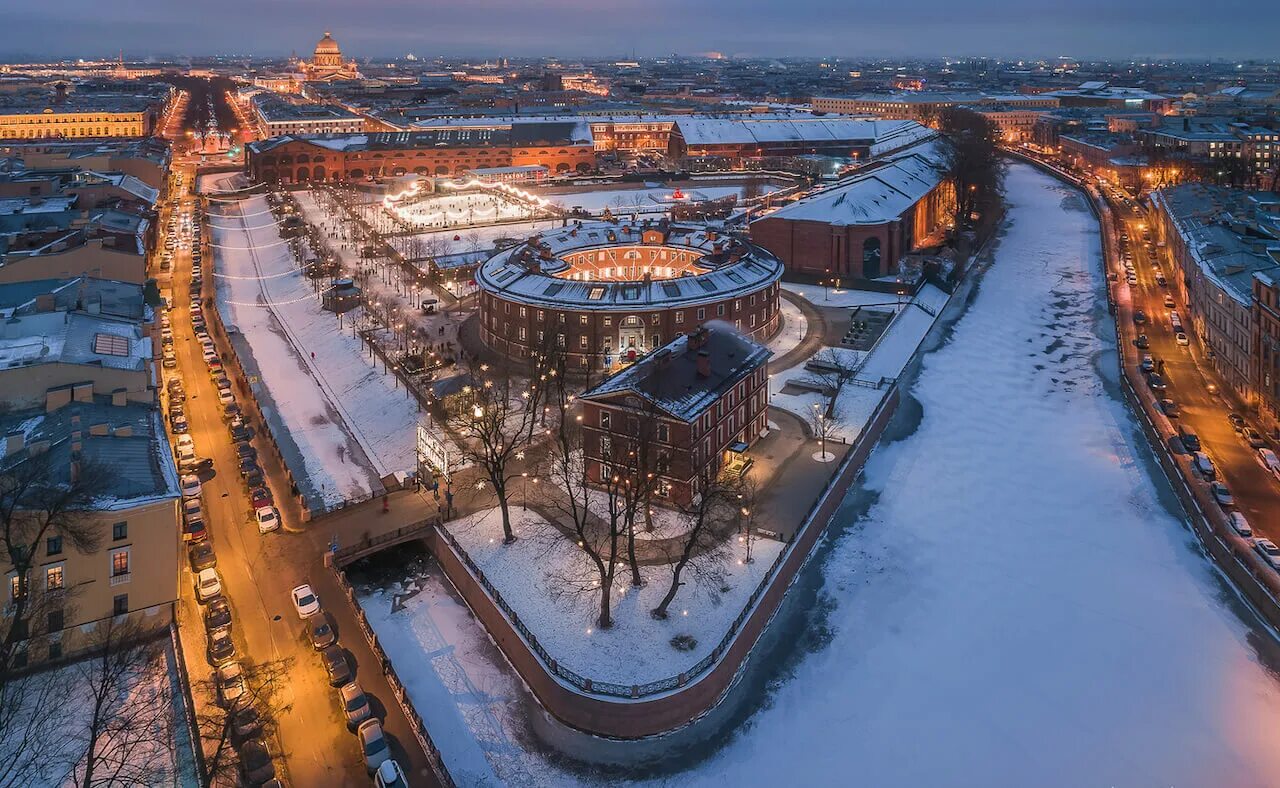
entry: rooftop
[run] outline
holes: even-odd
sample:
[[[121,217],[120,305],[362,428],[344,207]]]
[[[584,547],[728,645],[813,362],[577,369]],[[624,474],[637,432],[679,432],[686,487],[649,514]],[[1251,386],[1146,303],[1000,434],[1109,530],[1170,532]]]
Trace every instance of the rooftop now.
[[[621,393],[638,395],[672,417],[689,423],[722,397],[725,392],[767,361],[772,352],[738,333],[729,325],[720,321],[712,321],[694,331],[692,335],[682,335],[604,380],[579,396],[584,400],[597,400]],[[711,374],[704,376],[699,373],[698,355],[705,352]]]
[[[145,372],[152,353],[151,341],[137,321],[73,311],[55,311],[14,316],[0,324],[0,371],[49,363],[79,364]]]

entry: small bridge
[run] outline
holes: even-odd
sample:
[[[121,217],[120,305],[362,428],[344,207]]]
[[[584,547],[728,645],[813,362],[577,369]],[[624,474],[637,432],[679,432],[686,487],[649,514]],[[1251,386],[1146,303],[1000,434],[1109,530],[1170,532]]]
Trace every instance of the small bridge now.
[[[327,562],[342,569],[359,559],[376,553],[395,545],[425,537],[432,528],[441,523],[441,517],[435,516],[402,526],[394,530],[371,536],[356,543],[327,554]]]

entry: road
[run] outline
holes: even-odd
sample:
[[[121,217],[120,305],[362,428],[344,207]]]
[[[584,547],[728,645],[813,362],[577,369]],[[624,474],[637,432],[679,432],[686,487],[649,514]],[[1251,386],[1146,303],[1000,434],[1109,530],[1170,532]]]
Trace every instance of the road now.
[[[1128,291],[1134,307],[1143,311],[1149,320],[1144,326],[1121,326],[1125,341],[1132,341],[1137,333],[1145,333],[1150,343],[1149,351],[1158,365],[1161,360],[1168,387],[1166,395],[1177,403],[1180,411],[1173,424],[1182,424],[1194,431],[1236,500],[1236,507],[1246,516],[1256,534],[1280,541],[1280,482],[1256,460],[1256,454],[1227,419],[1229,412],[1244,414],[1248,411],[1232,397],[1191,329],[1192,322],[1176,281],[1179,275],[1167,253],[1145,242],[1142,231],[1150,225],[1140,206],[1127,206],[1114,190],[1103,189],[1121,231],[1130,240],[1109,239],[1131,253],[1138,282],[1137,287],[1123,286],[1125,271],[1119,269],[1120,291]],[[1189,346],[1177,345],[1169,314],[1177,310],[1190,339]],[[1159,285],[1156,274],[1164,274],[1167,286]],[[1165,307],[1166,295],[1174,299],[1174,308]]]
[[[436,780],[354,619],[354,613],[321,560],[322,549],[288,508],[283,506],[286,530],[260,536],[251,520],[251,510],[217,394],[194,333],[187,296],[190,283],[190,252],[180,246],[175,254],[171,285],[175,307],[171,312],[178,368],[185,385],[187,415],[198,455],[212,458],[214,471],[202,480],[204,505],[225,594],[233,610],[238,657],[242,662],[286,661],[288,681],[278,688],[278,728],[273,752],[279,772],[282,764],[289,784],[301,786],[366,786],[370,784],[356,740],[347,730],[334,692],[293,608],[289,590],[304,582],[312,582],[331,616],[335,630],[378,716],[383,716],[393,753],[414,785],[436,785]],[[212,674],[206,660],[201,606],[195,602],[190,568],[185,568],[178,619],[192,684]],[[277,500],[287,499],[289,490],[280,469],[265,461],[267,453],[258,445],[268,481]],[[212,292],[212,262],[206,254],[204,273],[207,294]],[[193,188],[194,168],[179,164],[174,169],[186,173],[186,190]],[[160,222],[165,233],[173,204],[163,205]],[[187,207],[193,205],[189,193],[180,196]],[[238,396],[244,391],[243,381],[235,381]],[[206,699],[196,698],[198,711]]]

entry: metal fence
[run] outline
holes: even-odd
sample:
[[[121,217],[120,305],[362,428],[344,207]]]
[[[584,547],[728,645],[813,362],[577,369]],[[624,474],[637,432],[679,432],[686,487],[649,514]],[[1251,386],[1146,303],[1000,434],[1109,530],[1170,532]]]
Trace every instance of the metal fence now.
[[[378,661],[381,669],[416,739],[430,762],[441,785],[452,788],[456,785],[445,765],[441,754],[431,737],[424,722],[414,706],[411,698],[378,640],[343,571],[335,567],[335,578],[354,608],[356,620],[365,639]]]

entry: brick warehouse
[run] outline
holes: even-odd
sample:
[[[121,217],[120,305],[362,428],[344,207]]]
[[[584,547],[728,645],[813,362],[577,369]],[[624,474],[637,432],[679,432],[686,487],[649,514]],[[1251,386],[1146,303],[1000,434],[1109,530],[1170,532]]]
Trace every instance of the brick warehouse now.
[[[606,370],[638,359],[710,320],[720,320],[757,341],[777,333],[782,262],[764,249],[700,224],[661,222],[634,224],[607,222],[576,223],[499,252],[478,267],[475,277],[480,290],[480,336],[485,345],[510,358],[522,359],[554,342],[564,349],[568,371]]]
[[[781,258],[789,272],[821,276],[830,275],[867,280],[895,275],[901,258],[933,233],[951,223],[955,192],[944,176],[940,141],[930,141],[861,168],[853,176],[828,189],[784,207],[750,224],[752,240]]]
[[[596,156],[588,125],[574,122],[532,122],[512,124],[509,129],[442,129],[414,132],[384,132],[355,134],[287,135],[248,144],[246,170],[254,181],[277,183],[369,179],[410,174],[427,175],[459,175],[475,169],[536,165],[546,166],[551,172],[588,172],[596,168]]]

